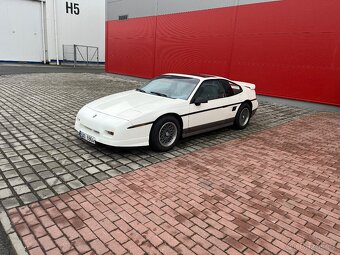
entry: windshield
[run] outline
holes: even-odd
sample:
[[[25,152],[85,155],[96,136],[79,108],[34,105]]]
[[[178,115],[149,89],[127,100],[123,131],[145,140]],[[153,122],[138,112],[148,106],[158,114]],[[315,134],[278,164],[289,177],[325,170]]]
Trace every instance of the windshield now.
[[[199,79],[192,78],[188,77],[164,75],[154,79],[144,86],[136,90],[143,92],[166,97],[177,99],[182,99],[187,100],[199,82]]]

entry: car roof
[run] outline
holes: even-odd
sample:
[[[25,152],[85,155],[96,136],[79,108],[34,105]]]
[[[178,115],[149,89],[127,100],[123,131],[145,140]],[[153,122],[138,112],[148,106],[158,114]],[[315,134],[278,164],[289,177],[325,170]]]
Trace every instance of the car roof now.
[[[222,79],[227,79],[225,78],[213,75],[205,74],[188,74],[172,73],[166,73],[162,75],[176,76],[179,76],[193,78],[197,78],[201,80],[209,79],[212,78],[217,79],[215,78]]]

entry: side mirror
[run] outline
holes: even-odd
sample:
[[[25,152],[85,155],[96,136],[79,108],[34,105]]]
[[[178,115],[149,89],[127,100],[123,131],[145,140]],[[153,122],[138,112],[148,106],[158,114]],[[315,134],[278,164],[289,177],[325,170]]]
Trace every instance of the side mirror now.
[[[206,97],[197,97],[196,99],[195,97],[194,103],[197,107],[198,106],[203,103],[207,103],[208,102],[208,98]]]

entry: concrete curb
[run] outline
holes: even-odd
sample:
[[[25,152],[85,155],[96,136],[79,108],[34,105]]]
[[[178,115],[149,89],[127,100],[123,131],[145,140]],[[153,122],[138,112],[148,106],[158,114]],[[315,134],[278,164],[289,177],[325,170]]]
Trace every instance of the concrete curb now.
[[[0,208],[0,220],[6,234],[8,235],[11,247],[11,254],[20,255],[28,255],[28,254],[22,242],[16,232],[12,227],[9,217],[8,217],[6,212]]]

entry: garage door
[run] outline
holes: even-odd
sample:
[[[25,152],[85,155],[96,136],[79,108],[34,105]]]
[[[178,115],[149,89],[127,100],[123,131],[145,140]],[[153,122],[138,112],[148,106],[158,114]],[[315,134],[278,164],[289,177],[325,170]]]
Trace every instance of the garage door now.
[[[41,62],[43,58],[42,43],[41,14],[41,10],[40,1],[24,0],[0,0],[0,60],[5,61],[26,61]]]

